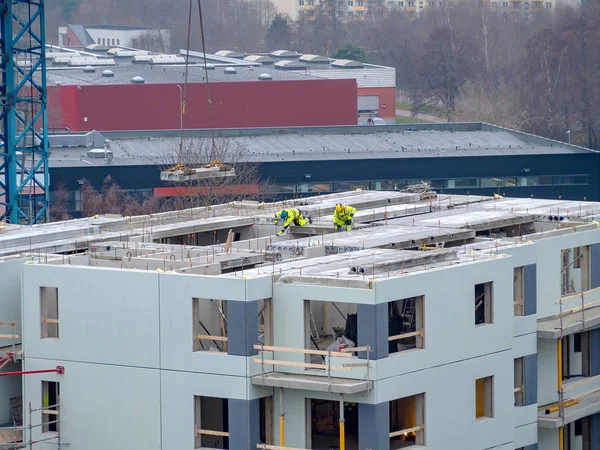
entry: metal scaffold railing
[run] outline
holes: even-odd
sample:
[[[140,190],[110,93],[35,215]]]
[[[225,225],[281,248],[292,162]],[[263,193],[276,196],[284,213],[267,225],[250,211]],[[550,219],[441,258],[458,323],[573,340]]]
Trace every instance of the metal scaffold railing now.
[[[600,376],[593,376],[564,386],[563,381],[564,377],[563,368],[564,363],[563,358],[565,331],[565,318],[572,315],[581,313],[581,320],[576,320],[576,323],[582,323],[576,332],[581,333],[586,332],[586,312],[596,308],[600,308],[600,288],[595,288],[565,296],[556,302],[559,306],[558,322],[560,335],[557,340],[557,383],[558,403],[543,408],[547,414],[558,412],[559,426],[559,450],[563,450],[564,446],[565,409],[578,404],[581,398],[600,391],[600,387],[596,387],[574,395],[565,394],[566,392],[593,382],[600,381]],[[572,302],[578,302],[579,306],[573,307],[565,310],[564,305]],[[569,326],[573,326],[572,322]]]

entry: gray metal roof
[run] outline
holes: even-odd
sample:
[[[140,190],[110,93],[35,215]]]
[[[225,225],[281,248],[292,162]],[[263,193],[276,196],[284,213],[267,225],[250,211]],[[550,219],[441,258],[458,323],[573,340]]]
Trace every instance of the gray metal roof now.
[[[335,131],[325,128],[320,132],[299,129],[298,134],[279,134],[275,128],[269,133],[251,135],[253,130],[246,131],[244,136],[232,136],[233,144],[245,146],[253,157],[260,162],[295,161],[320,161],[360,159],[435,158],[499,156],[508,155],[537,155],[583,153],[589,150],[499,128],[495,132],[483,131],[443,131],[421,130],[407,131],[407,127],[398,126],[376,127],[387,131],[370,131],[363,127],[337,127]],[[113,138],[110,149],[113,153],[112,165],[151,165],[164,163],[164,155],[178,145],[179,137],[153,137],[156,133],[139,132],[136,136],[125,138]],[[87,159],[88,148],[51,148],[50,167],[104,165],[104,159]]]
[[[80,85],[129,84],[131,79],[135,76],[140,76],[144,78],[147,84],[180,83],[184,82],[185,65],[157,65],[153,66],[148,64],[120,64],[117,58],[117,66],[111,66],[110,70],[114,72],[114,77],[109,78],[101,77],[102,67],[97,67],[95,73],[84,73],[83,67],[73,68],[55,68],[49,67],[47,71],[47,80],[49,85]],[[258,76],[263,73],[269,73],[274,80],[311,80],[316,78],[294,71],[285,71],[268,68],[238,67],[236,75],[224,74],[225,67],[217,67],[209,72],[209,81],[214,82],[258,81]],[[188,82],[197,83],[204,81],[204,67],[199,65],[190,65],[189,69]]]

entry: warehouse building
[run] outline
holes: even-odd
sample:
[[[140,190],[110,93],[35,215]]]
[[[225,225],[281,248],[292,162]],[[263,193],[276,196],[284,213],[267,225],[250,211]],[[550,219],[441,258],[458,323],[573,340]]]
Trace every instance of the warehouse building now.
[[[476,123],[456,124],[422,124],[412,125],[219,130],[218,136],[228,137],[235,148],[241,148],[250,155],[249,161],[259,163],[260,176],[270,182],[262,194],[280,199],[305,197],[360,188],[366,190],[401,190],[413,183],[425,181],[439,191],[452,194],[493,195],[581,200],[598,200],[598,154],[590,150],[486,124]],[[180,144],[178,132],[122,132],[112,133],[63,134],[50,136],[51,153],[49,158],[52,186],[64,185],[70,194],[69,212],[76,215],[80,209],[80,180],[85,178],[99,189],[104,179],[108,174],[123,188],[133,193],[167,197],[191,194],[186,186],[175,186],[160,180],[160,171],[165,167],[165,156]],[[210,137],[207,131],[188,131],[186,137]],[[244,186],[255,193],[259,185]],[[105,139],[110,139],[108,150],[104,151]]]
[[[210,110],[207,102],[204,61],[201,53],[189,51],[186,88],[186,50],[177,55],[166,55],[126,48],[93,45],[88,48],[72,49],[53,47],[46,55],[49,62],[47,74],[48,86],[48,120],[51,129],[78,131],[161,130],[178,129],[227,128],[356,125],[359,117],[380,116],[391,123],[395,123],[395,69],[347,61],[328,60],[326,64],[300,60],[303,56],[292,52],[278,52],[290,59],[256,55],[245,56],[226,51],[207,56],[212,104]]]
[[[0,280],[3,286],[2,318],[17,336],[5,370],[14,370],[16,360],[23,366],[22,400],[19,385],[1,384],[4,420],[10,422],[8,401],[19,422],[0,431],[5,438],[25,431],[21,444],[41,448],[58,442],[74,450],[105,449],[108,429],[112,448],[196,449],[200,448],[389,449],[422,448],[448,450],[597,448],[600,437],[600,308],[600,254],[599,203],[447,195],[414,189],[412,193],[355,191],[285,203],[236,203],[141,217],[99,217],[31,227],[5,226],[0,241]],[[274,211],[295,205],[313,218],[313,224],[276,237],[272,220]],[[337,201],[357,207],[354,231],[333,233],[330,217]]]

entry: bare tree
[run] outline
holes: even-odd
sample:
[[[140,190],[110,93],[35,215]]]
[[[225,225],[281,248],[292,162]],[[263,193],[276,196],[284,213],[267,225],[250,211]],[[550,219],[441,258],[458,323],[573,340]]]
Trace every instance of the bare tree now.
[[[132,46],[139,49],[151,51],[153,52],[164,53],[170,50],[167,45],[163,36],[162,30],[152,30],[141,34],[137,37],[132,40]]]
[[[180,149],[179,143],[171,148],[164,158],[165,169],[180,164],[188,168],[199,168],[216,160],[222,162],[236,171],[234,176],[206,178],[187,183],[181,188],[188,198],[189,206],[203,206],[246,199],[255,200],[264,199],[268,181],[261,178],[259,170],[260,165],[256,158],[245,145],[237,141],[223,138],[215,140],[214,147],[211,139],[201,138],[190,138],[183,141]]]
[[[431,101],[437,101],[442,104],[446,112],[446,118],[449,123],[455,119],[456,109],[456,102],[461,86],[475,74],[479,61],[479,52],[472,37],[453,27],[452,21],[448,17],[443,24],[435,28],[429,35],[420,57],[420,75],[425,85],[427,97]]]

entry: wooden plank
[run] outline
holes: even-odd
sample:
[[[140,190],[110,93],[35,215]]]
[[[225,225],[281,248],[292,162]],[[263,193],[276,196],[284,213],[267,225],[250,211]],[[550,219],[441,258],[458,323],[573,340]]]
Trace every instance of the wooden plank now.
[[[370,352],[372,351],[370,347],[366,346],[364,346],[360,347],[346,348],[342,349],[342,353],[346,353],[365,352]]]
[[[390,336],[388,337],[388,341],[393,341],[397,340],[411,337],[416,336],[420,336],[424,333],[423,332],[422,330],[418,330],[418,331]]]
[[[576,307],[566,310],[564,310],[562,314],[563,316],[572,314],[578,312],[579,312],[583,309],[584,310],[592,309],[596,307],[600,306],[600,300],[595,300],[595,301],[584,303],[584,309],[580,306]],[[560,317],[561,313],[559,313],[552,316],[546,318],[544,319],[552,318],[556,318]],[[581,300],[581,297],[579,297],[579,300]]]
[[[563,297],[559,300],[554,302],[556,303],[555,304],[565,303],[576,300],[581,301],[581,298],[582,292],[585,299],[586,294],[592,294],[596,293],[600,294],[600,287],[589,290],[585,291],[584,291],[571,295]]]
[[[314,369],[327,370],[328,366],[323,364],[303,363],[291,361],[269,360],[253,359],[253,362],[258,363],[262,363],[272,365],[276,365],[296,367],[312,368]],[[349,371],[352,369],[341,366],[330,366],[330,370],[342,370]]]
[[[53,415],[57,415],[60,413],[56,410],[51,410],[45,409],[41,411],[43,412],[41,413],[46,414]]]
[[[563,391],[567,391],[572,389],[576,387],[584,385],[590,382],[600,380],[600,374],[596,376],[584,379],[572,384],[566,385],[568,386],[563,386]]]
[[[577,400],[581,399],[581,398],[594,393],[600,391],[600,387],[596,387],[596,388],[589,390],[574,396],[569,399],[573,400]]]
[[[196,435],[208,435],[225,437],[229,437],[229,433],[227,432],[200,429],[196,429]]]
[[[521,298],[521,300],[515,301],[514,300],[513,305],[517,306],[516,305],[522,306],[524,303],[524,302]]]
[[[45,323],[50,323],[59,324],[59,320],[58,319],[54,319],[42,317],[42,322]]]
[[[202,334],[198,334],[194,336],[196,340],[209,340],[222,341],[227,342],[228,338],[227,337],[219,336],[214,336]]]
[[[336,352],[331,352],[319,350],[293,348],[270,346],[254,345],[254,349],[265,351],[278,351],[292,353],[298,353],[316,355],[340,357],[350,358],[354,356],[348,353]]]
[[[299,448],[287,447],[270,445],[266,444],[260,444],[260,443],[256,445],[257,450],[258,449],[269,450],[309,450],[311,449]]]
[[[515,393],[522,392],[523,392],[523,387],[516,387],[518,388],[514,388],[513,392]]]
[[[0,338],[6,338],[10,339],[13,338],[17,339],[20,337],[16,334],[0,334]]]
[[[407,434],[424,430],[424,425],[420,425],[415,427],[402,430],[390,433],[389,432],[389,437],[391,438],[403,435],[406,433]]]

